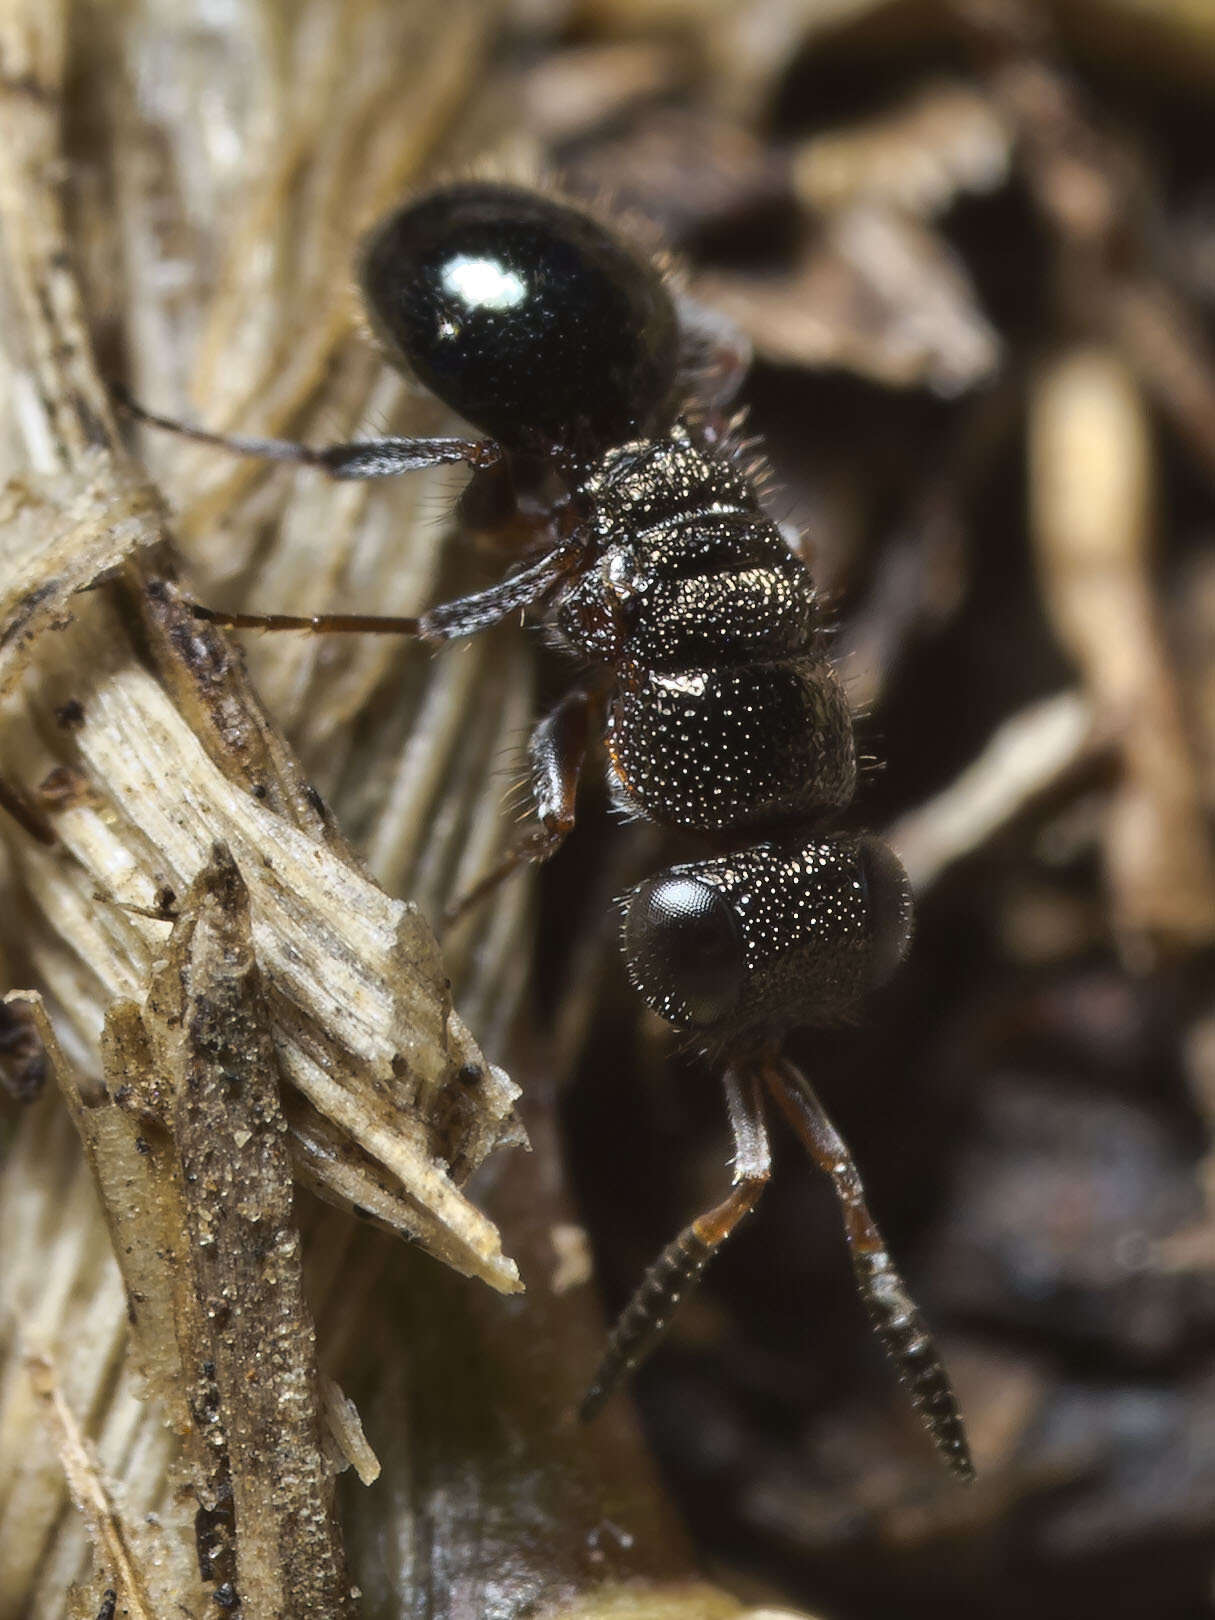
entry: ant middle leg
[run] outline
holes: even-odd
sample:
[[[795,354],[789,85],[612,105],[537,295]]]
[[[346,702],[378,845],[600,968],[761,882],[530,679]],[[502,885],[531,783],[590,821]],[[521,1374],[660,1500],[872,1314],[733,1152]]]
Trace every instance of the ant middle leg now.
[[[528,746],[533,804],[540,826],[516,843],[483,878],[451,904],[442,917],[442,932],[450,928],[525,863],[543,864],[555,854],[574,827],[577,790],[592,734],[592,726],[602,706],[602,691],[597,688],[579,687],[571,691],[533,729]]]
[[[194,618],[228,629],[259,629],[265,631],[304,631],[314,633],[359,633],[404,635],[430,642],[441,642],[479,633],[516,612],[543,603],[582,563],[585,543],[579,534],[544,553],[536,562],[486,589],[437,606],[417,616],[390,616],[370,614],[338,614],[298,615],[220,611],[192,601],[188,604]]]
[[[653,1263],[616,1323],[593,1382],[582,1403],[579,1414],[585,1422],[596,1416],[618,1384],[639,1366],[664,1336],[682,1299],[698,1284],[707,1264],[757,1202],[771,1174],[770,1146],[757,1075],[749,1073],[744,1077],[731,1069],[725,1076],[726,1097],[735,1148],[733,1189],[726,1199],[691,1222]]]

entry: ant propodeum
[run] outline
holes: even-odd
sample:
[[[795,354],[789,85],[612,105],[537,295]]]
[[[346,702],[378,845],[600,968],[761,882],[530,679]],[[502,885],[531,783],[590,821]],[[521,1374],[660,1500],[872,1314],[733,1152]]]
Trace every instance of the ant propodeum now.
[[[674,291],[651,258],[589,214],[543,193],[495,182],[451,183],[401,207],[368,236],[359,273],[370,320],[390,357],[487,438],[385,438],[323,447],[209,434],[128,406],[142,420],[240,453],[314,465],[338,479],[371,479],[454,462],[473,469],[460,510],[517,538],[520,563],[501,583],[410,618],[223,614],[196,605],[196,616],[232,628],[402,632],[435,643],[475,633],[523,609],[540,609],[588,673],[534,729],[528,750],[538,827],[476,890],[478,895],[524,859],[546,860],[572,829],[580,771],[596,733],[605,734],[610,792],[628,813],[704,838],[707,858],[661,871],[623,897],[622,944],[630,978],[646,1002],[671,1024],[721,1056],[735,1154],[732,1191],[720,1204],[697,1217],[658,1258],[618,1321],[582,1412],[589,1418],[655,1344],[707,1263],[757,1201],[771,1171],[765,1104],[772,1098],[836,1188],[859,1289],[881,1339],[950,1470],[965,1480],[974,1473],[949,1377],[868,1210],[854,1163],[808,1081],[780,1052],[788,1028],[845,1021],[903,959],[912,926],[908,883],[894,853],[875,837],[827,836],[818,827],[854,797],[857,758],[848,703],[825,655],[821,609],[809,570],[765,511],[724,413],[746,367],[743,349],[709,313]]]

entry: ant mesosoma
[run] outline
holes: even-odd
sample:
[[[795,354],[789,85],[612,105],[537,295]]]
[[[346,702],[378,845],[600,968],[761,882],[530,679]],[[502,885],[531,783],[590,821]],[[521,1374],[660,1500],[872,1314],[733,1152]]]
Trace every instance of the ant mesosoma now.
[[[465,521],[515,537],[522,563],[499,584],[409,618],[224,614],[195,605],[197,617],[234,629],[398,632],[436,643],[475,633],[525,608],[544,608],[564,644],[594,669],[534,728],[528,751],[538,827],[465,901],[476,899],[523,860],[547,860],[573,827],[578,780],[594,732],[605,731],[611,793],[631,813],[703,838],[712,854],[654,875],[624,896],[622,939],[629,975],[643,998],[669,1023],[721,1054],[735,1154],[731,1194],[692,1222],[660,1256],[621,1315],[582,1410],[589,1418],[658,1341],[682,1298],[758,1198],[771,1173],[764,1098],[771,1096],[836,1189],[858,1287],[878,1333],[949,1468],[966,1481],[974,1475],[960,1412],[946,1371],[867,1208],[857,1170],[808,1081],[779,1051],[787,1028],[843,1021],[902,961],[912,925],[908,882],[893,852],[874,837],[822,836],[816,825],[853,799],[857,762],[849,705],[825,655],[821,610],[810,573],[765,511],[723,409],[741,382],[746,358],[708,312],[674,292],[653,260],[583,210],[533,190],[489,181],[446,185],[401,207],[368,236],[359,275],[370,320],[392,359],[487,438],[380,439],[325,447],[208,434],[127,405],[142,420],[233,451],[316,466],[338,479],[377,478],[453,462],[473,469],[459,509]]]

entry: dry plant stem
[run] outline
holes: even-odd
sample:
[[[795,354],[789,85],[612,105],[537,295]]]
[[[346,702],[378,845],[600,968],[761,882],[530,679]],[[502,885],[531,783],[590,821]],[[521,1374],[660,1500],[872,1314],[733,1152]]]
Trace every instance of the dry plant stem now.
[[[119,1001],[111,1009],[105,1041],[109,1090],[103,1101],[85,1098],[38,1001],[31,1005],[66,1103],[81,1134],[123,1268],[128,1312],[146,1384],[186,1443],[186,1476],[204,1528],[228,1531],[207,1553],[207,1578],[230,1581],[249,1617],[352,1613],[332,1504],[332,1478],[321,1444],[321,1399],[311,1318],[302,1291],[286,1126],[278,1104],[278,1071],[252,947],[246,891],[227,852],[220,850],[189,892],[143,1010]],[[151,1616],[165,1558],[130,1542],[120,1509],[96,1509],[106,1490],[99,1483],[83,1493],[102,1563],[126,1602]],[[74,1496],[81,1501],[78,1455],[89,1451],[84,1440],[61,1450]]]
[[[466,121],[501,10],[499,0],[416,0],[408,7],[371,0],[353,8],[311,3],[281,13],[272,5],[255,7],[279,54],[258,86],[273,118],[269,139],[259,130],[258,168],[244,171],[232,229],[217,228],[215,294],[206,311],[190,389],[209,428],[247,428],[259,435],[290,433],[315,397],[351,328],[350,250],[360,234],[413,184],[454,120]],[[266,478],[266,467],[201,453],[191,462],[200,484],[184,518],[184,527],[206,550],[231,549],[234,537],[224,531],[242,497]],[[137,394],[147,396],[144,380],[156,376],[156,348],[141,346]],[[227,553],[222,566],[230,574],[234,559]]]
[[[310,1174],[338,1201],[350,1200],[355,1177],[373,1213],[463,1269],[510,1290],[518,1281],[490,1225],[455,1188],[444,1164],[474,1168],[494,1145],[518,1138],[511,1115],[512,1087],[483,1061],[452,1009],[435,946],[413,908],[388,899],[338,853],[274,814],[215,764],[169,693],[140,665],[124,621],[95,600],[80,609],[77,624],[49,641],[39,657],[39,684],[0,738],[0,760],[36,758],[50,738],[84,774],[85,791],[55,815],[60,848],[50,852],[30,843],[14,845],[15,860],[50,929],[34,931],[30,950],[51,975],[65,948],[82,957],[98,986],[86,1003],[62,990],[63,1007],[86,1042],[110,995],[139,995],[143,977],[164,936],[165,925],[121,910],[116,901],[146,906],[165,883],[180,894],[206,859],[212,838],[222,835],[251,884],[257,952],[266,966],[277,1041],[292,1085],[349,1146],[336,1157],[318,1149],[317,1132],[305,1129],[299,1143]],[[216,681],[215,634],[201,634],[163,592],[154,601],[165,614],[165,656],[177,660],[175,690],[191,687],[200,706]],[[69,739],[57,738],[53,713],[70,699],[80,703],[85,719]],[[449,1084],[465,1063],[485,1076],[477,1091]]]
[[[14,856],[45,913],[69,933],[86,928],[100,994],[94,1027],[109,995],[136,987],[164,928],[117,915],[94,917],[94,891],[147,904],[147,883],[187,885],[221,832],[254,882],[255,934],[262,959],[274,955],[256,897],[261,876],[279,870],[278,966],[271,965],[270,994],[281,1024],[302,1001],[319,1016],[311,1029],[299,1028],[293,1079],[340,1130],[363,1138],[354,1158],[380,1216],[431,1243],[499,1286],[516,1286],[488,1227],[448,1182],[435,1154],[471,1169],[497,1141],[512,1139],[509,1087],[485,1065],[450,1008],[435,948],[416,914],[379,894],[352,863],[317,808],[286,746],[267,723],[225,641],[192,624],[169,588],[146,589],[142,571],[133,580],[146,614],[139,623],[115,623],[98,600],[74,594],[135,551],[164,544],[158,503],[117,449],[107,402],[94,371],[51,177],[58,154],[58,54],[42,42],[55,34],[41,8],[10,13],[0,42],[20,88],[6,93],[0,174],[6,272],[22,314],[25,349],[9,356],[45,409],[30,412],[53,474],[46,489],[10,490],[9,576],[0,582],[0,604],[9,609],[0,683],[13,685],[38,648],[42,738],[55,738],[55,690],[81,704],[81,726],[56,742],[66,763],[85,767],[86,788],[57,818],[61,849],[47,854],[18,839]],[[16,713],[0,749],[9,761],[46,757],[46,748]],[[487,1083],[452,1113],[443,1097],[447,1079],[468,1062],[481,1066]],[[327,1049],[334,1036],[357,1047],[364,1078],[352,1086]],[[391,1183],[417,1173],[415,1210],[389,1212]],[[164,689],[148,677],[134,639],[146,636],[159,663]],[[442,1120],[441,1138],[412,1126],[402,1110]],[[71,613],[80,621],[69,633],[37,639]],[[349,1165],[330,1187],[334,1197],[349,1196]],[[309,1151],[314,1176],[325,1179],[325,1158]]]
[[[990,739],[980,755],[947,788],[891,825],[885,835],[898,853],[916,894],[923,895],[951,866],[977,852],[1044,798],[1083,772],[1104,751],[1094,726],[1091,705],[1080,693],[1068,692],[1050,697],[1005,721]]]
[[[322,1458],[320,1400],[313,1325],[302,1291],[298,1232],[293,1223],[291,1170],[274,1048],[253,947],[247,891],[227,851],[220,847],[186,896],[162,966],[153,979],[143,1017],[161,1096],[132,1100],[152,1109],[148,1129],[161,1128],[151,1152],[170,1151],[180,1183],[189,1241],[179,1259],[190,1275],[188,1319],[176,1324],[192,1415],[210,1466],[204,1507],[225,1516],[230,1493],[235,1540],[229,1567],[216,1555],[216,1575],[232,1581],[248,1619],[353,1614],[340,1539],[332,1511],[332,1483]]]
[[[0,1275],[0,1352],[5,1362],[0,1392],[0,1613],[4,1620],[45,1620],[65,1614],[71,1585],[93,1569],[93,1587],[121,1579],[132,1603],[144,1592],[155,1620],[183,1602],[200,1613],[210,1599],[199,1578],[192,1540],[164,1505],[177,1500],[176,1441],[166,1428],[164,1408],[146,1399],[151,1380],[137,1380],[127,1351],[129,1306],[111,1251],[89,1172],[69,1140],[75,1136],[60,1099],[53,1091],[29,1110],[0,1182],[0,1238],[7,1261]],[[110,1176],[141,1187],[147,1180],[146,1156],[138,1154],[133,1123],[116,1108],[86,1112],[99,1140],[93,1162],[104,1152]],[[51,1069],[70,1107],[79,1106],[80,1090],[39,1002],[25,1002],[42,1035]],[[153,1253],[166,1226],[150,1221],[142,1236],[158,1291],[167,1288],[166,1264]],[[169,1312],[160,1312],[168,1358],[178,1368]],[[63,1509],[66,1483],[85,1517]],[[180,1430],[189,1426],[183,1398],[179,1393]],[[120,1137],[126,1135],[130,1165],[122,1160]],[[81,1601],[91,1620],[99,1599]],[[142,1304],[153,1318],[153,1301]]]
[[[96,1458],[95,1452],[74,1416],[57,1381],[53,1365],[43,1357],[31,1356],[27,1364],[31,1384],[37,1397],[47,1410],[48,1423],[56,1435],[59,1453],[75,1504],[89,1523],[91,1534],[108,1570],[113,1572],[116,1596],[121,1593],[125,1613],[133,1620],[157,1620],[156,1604],[142,1568],[143,1560],[132,1544],[134,1537],[121,1509],[115,1503]]]
[[[1210,475],[1215,477],[1215,355],[1201,320],[1155,262],[1153,230],[1134,184],[1134,162],[1092,121],[1073,82],[1051,57],[1047,9],[1018,0],[953,0],[989,69],[993,100],[1017,133],[1021,163],[1038,206],[1056,235],[1060,251],[1060,292],[1073,322],[1088,330],[1098,327],[1118,347]]]
[[[1104,348],[1078,348],[1055,357],[1040,370],[1030,396],[1031,515],[1043,593],[1060,637],[1081,669],[1096,713],[1117,739],[1124,769],[1107,818],[1105,854],[1117,925],[1125,948],[1149,962],[1158,949],[1192,948],[1215,939],[1215,867],[1203,809],[1200,778],[1186,731],[1156,603],[1151,574],[1152,490],[1149,427],[1134,377],[1116,354]]]

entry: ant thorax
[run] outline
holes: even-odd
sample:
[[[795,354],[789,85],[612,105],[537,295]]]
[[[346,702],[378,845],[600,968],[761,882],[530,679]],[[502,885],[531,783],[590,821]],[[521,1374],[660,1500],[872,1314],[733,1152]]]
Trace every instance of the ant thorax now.
[[[613,790],[621,804],[654,821],[705,834],[744,828],[771,830],[846,806],[855,790],[856,762],[851,716],[841,686],[827,662],[817,599],[809,569],[791,550],[730,454],[702,451],[683,424],[662,437],[623,446],[608,454],[580,489],[599,556],[561,598],[556,622],[578,653],[611,664],[618,685],[608,716],[607,737]]]

